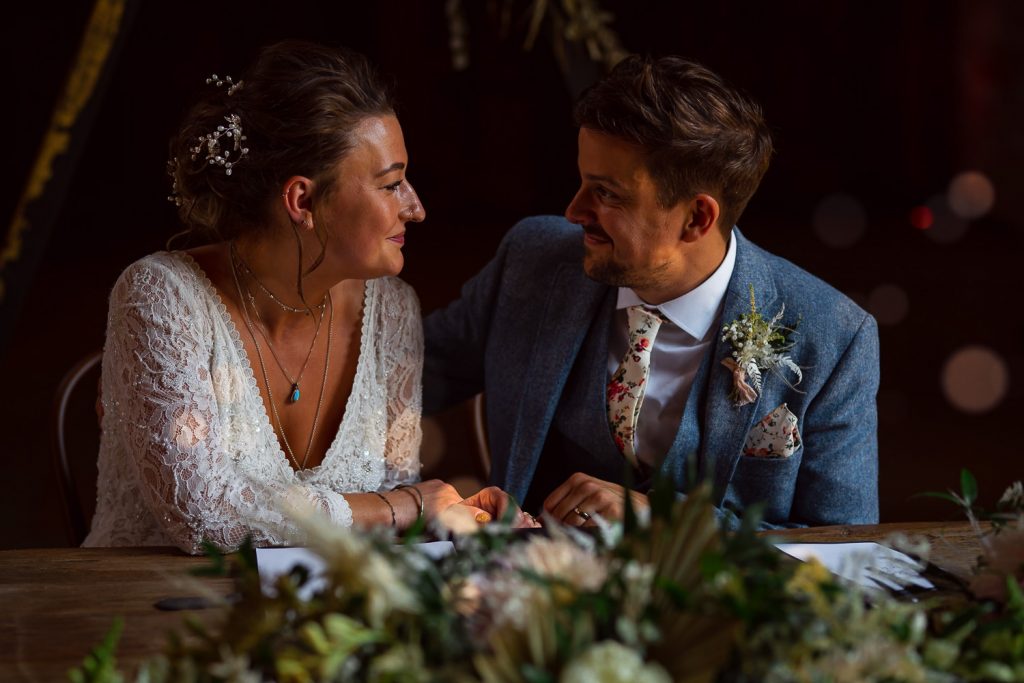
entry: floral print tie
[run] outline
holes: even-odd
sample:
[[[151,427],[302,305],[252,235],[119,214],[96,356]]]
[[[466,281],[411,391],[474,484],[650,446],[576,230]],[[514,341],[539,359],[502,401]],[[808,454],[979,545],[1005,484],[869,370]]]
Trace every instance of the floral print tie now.
[[[638,466],[634,440],[637,422],[644,396],[649,373],[651,353],[655,337],[664,319],[656,312],[639,305],[627,308],[629,331],[629,346],[618,368],[613,375],[607,387],[606,402],[610,428],[618,448],[634,467]]]

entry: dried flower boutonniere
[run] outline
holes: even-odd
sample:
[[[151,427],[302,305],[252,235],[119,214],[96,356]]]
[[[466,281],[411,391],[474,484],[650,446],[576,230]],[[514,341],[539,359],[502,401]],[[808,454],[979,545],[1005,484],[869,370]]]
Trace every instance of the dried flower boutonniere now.
[[[757,309],[753,285],[750,285],[750,312],[743,314],[723,328],[722,341],[730,343],[734,349],[730,355],[721,362],[733,373],[733,386],[730,397],[737,408],[755,401],[762,386],[762,373],[770,369],[792,388],[802,380],[802,371],[786,352],[794,346],[790,339],[800,321],[791,327],[780,324],[785,309],[784,305],[772,319],[766,320]],[[789,369],[796,377],[796,382],[791,382],[781,374],[780,368]]]

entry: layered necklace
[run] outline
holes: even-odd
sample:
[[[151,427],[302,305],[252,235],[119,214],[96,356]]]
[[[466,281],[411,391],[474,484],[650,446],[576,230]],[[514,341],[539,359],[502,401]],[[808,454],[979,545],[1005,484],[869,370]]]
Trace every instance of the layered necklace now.
[[[292,312],[310,313],[307,309],[289,307],[271,294],[237,253],[234,243],[230,243],[231,268],[242,309],[243,318],[253,341],[275,424],[283,442],[289,458],[297,470],[305,469],[314,439],[323,402],[327,380],[332,339],[334,314],[333,301],[328,291],[317,308],[320,314],[317,320],[314,336],[299,374],[294,379],[286,370],[271,342],[269,333],[256,305],[254,297],[247,287],[243,287],[237,271],[240,266],[281,307]],[[269,377],[257,334],[258,330],[282,372],[291,385],[287,401],[292,404],[300,399],[299,382],[307,366],[319,335],[326,309],[329,310],[325,360],[321,387],[307,444],[301,462],[296,457],[285,433],[271,388]],[[250,305],[259,323],[259,328],[254,324],[249,312]]]
[[[299,313],[307,315],[312,315],[312,309],[296,307],[287,304],[280,299],[267,287],[262,282],[251,269],[245,261],[238,254],[232,242],[230,247],[233,259],[237,264],[257,285],[269,298],[283,310],[292,313]],[[321,301],[315,308],[322,313],[326,305],[327,295],[325,294]],[[255,303],[254,298],[250,292],[249,296],[255,310]]]
[[[319,311],[314,337],[298,374],[293,378],[280,358],[270,340],[267,326],[260,313],[255,301],[255,297],[246,286],[245,293],[259,323],[257,329],[263,338],[279,368],[288,380],[291,387],[287,398],[287,403],[294,403],[299,401],[301,397],[300,383],[309,361],[319,335],[328,297],[327,292],[315,309]],[[284,303],[265,286],[239,254],[233,242],[229,246],[233,267],[241,268],[260,288],[271,300],[284,310],[291,313],[313,314],[312,309],[294,307]]]

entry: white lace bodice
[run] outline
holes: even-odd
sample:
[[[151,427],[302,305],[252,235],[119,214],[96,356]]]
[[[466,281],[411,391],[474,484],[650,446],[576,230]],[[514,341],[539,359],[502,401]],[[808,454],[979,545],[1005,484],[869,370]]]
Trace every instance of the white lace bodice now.
[[[182,252],[160,252],[132,264],[120,277],[111,295],[102,371],[103,421],[99,460],[97,508],[85,546],[175,545],[188,552],[197,553],[204,538],[227,550],[237,547],[248,533],[259,546],[280,543],[291,526],[280,510],[283,500],[299,496],[319,506],[336,524],[351,525],[352,513],[342,494],[380,490],[418,480],[423,344],[419,305],[412,288],[394,277],[371,280],[366,283],[360,353],[353,386],[340,427],[320,466],[296,473],[289,465],[271,425],[238,332],[215,288],[192,258]]]

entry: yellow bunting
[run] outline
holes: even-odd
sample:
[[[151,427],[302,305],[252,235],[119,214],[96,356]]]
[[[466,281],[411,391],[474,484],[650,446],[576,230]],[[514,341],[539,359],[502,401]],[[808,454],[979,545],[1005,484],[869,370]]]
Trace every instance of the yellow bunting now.
[[[67,151],[71,140],[70,130],[93,94],[121,26],[126,0],[97,0],[85,29],[80,47],[57,105],[9,227],[4,247],[0,254],[0,302],[5,298],[6,286],[2,276],[3,268],[20,257],[24,235],[32,227],[25,215],[27,207],[42,196],[53,174],[53,166],[56,158]]]

